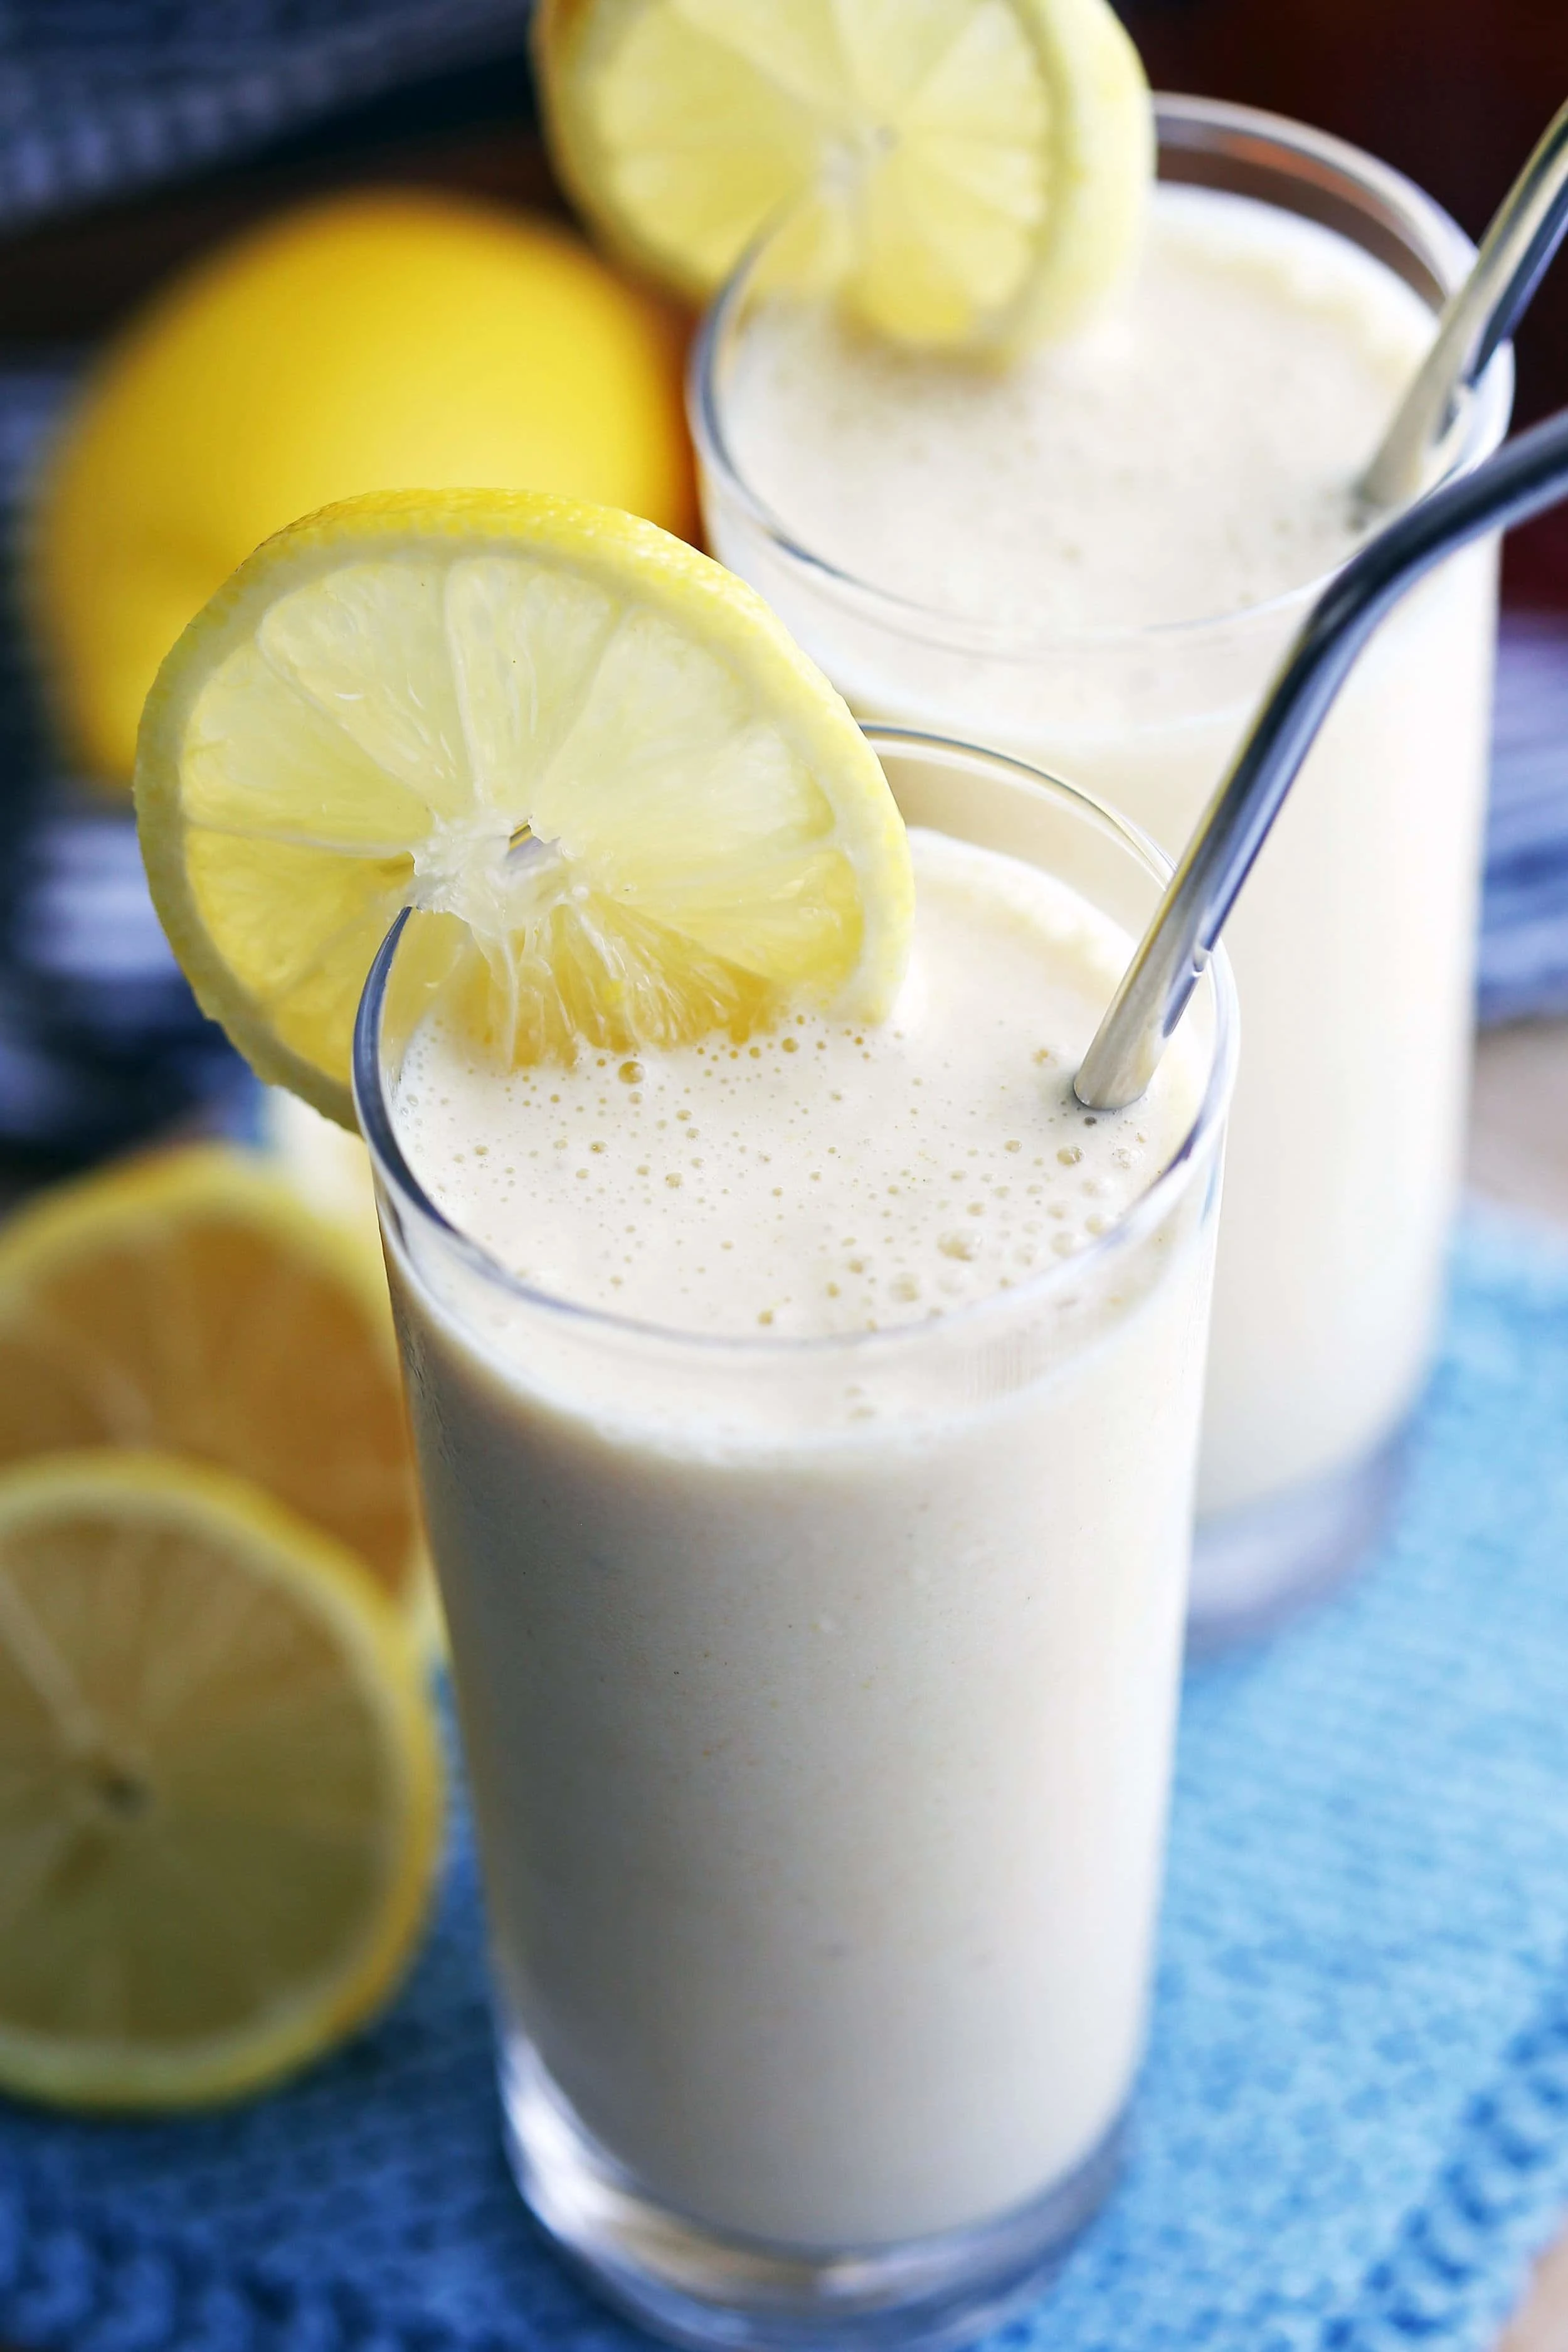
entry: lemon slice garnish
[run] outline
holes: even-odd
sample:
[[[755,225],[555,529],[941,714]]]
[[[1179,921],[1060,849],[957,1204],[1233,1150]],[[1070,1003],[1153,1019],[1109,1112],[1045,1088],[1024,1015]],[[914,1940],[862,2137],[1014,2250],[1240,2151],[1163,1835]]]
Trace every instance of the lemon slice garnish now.
[[[839,288],[849,309],[871,329],[913,345],[957,347],[1013,342],[1067,331],[1122,278],[1137,247],[1153,167],[1153,108],[1137,51],[1104,0],[541,0],[535,47],[557,165],[586,215],[635,265],[699,301],[716,290],[756,237],[779,224],[789,243],[772,257],[777,272]]]
[[[356,1560],[243,1482],[162,1458],[96,1453],[59,1457],[0,1475],[0,2086],[70,2105],[128,2109],[206,2105],[275,2080],[324,2050],[383,2001],[402,1970],[423,1922],[439,1846],[442,1777],[434,1717],[406,1624]]]
[[[135,787],[144,856],[160,917],[199,998],[259,1073],[351,1124],[349,1067],[354,1012],[371,958],[401,906],[424,908],[484,961],[485,1022],[501,1051],[520,1061],[681,1043],[719,1026],[740,1037],[800,1002],[874,1020],[891,1003],[905,961],[914,894],[904,830],[879,766],[842,701],[750,589],[681,541],[622,512],[527,493],[470,492],[374,496],[325,509],[265,543],[188,628],[163,665],[142,719]]]
[[[0,1463],[109,1444],[183,1455],[250,1479],[360,1557],[393,1599],[423,1606],[426,1577],[390,1309],[374,1236],[302,1205],[291,1185],[231,1148],[195,1147],[112,1168],[52,1192],[9,1222],[0,1238]]]

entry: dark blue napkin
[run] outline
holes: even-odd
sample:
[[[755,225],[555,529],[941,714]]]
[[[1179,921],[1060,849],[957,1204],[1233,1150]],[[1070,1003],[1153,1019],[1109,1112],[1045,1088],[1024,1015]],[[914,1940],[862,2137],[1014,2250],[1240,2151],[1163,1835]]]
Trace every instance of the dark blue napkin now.
[[[0,0],[0,230],[225,160],[432,75],[519,49],[529,0]]]
[[[47,722],[28,655],[17,574],[23,488],[76,370],[41,364],[0,371],[0,1147],[78,1159],[108,1150],[195,1112],[222,1125],[242,1116],[251,1082],[219,1031],[201,1016],[167,945],[148,897],[129,807],[63,775],[50,751]]]
[[[1568,1014],[1568,616],[1520,614],[1507,617],[1500,646],[1483,919],[1478,976],[1479,1010],[1482,1021],[1500,1022],[1548,1013]]]

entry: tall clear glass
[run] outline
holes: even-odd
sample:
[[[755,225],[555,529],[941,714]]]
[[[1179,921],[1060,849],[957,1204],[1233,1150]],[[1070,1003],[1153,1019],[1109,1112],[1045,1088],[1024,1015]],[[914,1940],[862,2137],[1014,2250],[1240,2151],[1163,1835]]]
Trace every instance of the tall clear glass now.
[[[1228,931],[1248,1027],[1248,1053],[1234,1107],[1199,1484],[1200,1528],[1193,1577],[1194,1627],[1211,1637],[1259,1624],[1335,1571],[1362,1548],[1390,1492],[1401,1432],[1427,1363],[1458,1172],[1469,1049],[1472,961],[1496,618],[1495,549],[1487,545],[1457,559],[1408,598],[1364,656],[1331,715]],[[1018,632],[924,608],[847,576],[792,539],[737,470],[726,408],[733,361],[767,285],[760,255],[717,301],[695,356],[692,404],[710,547],[758,588],[860,713],[996,745],[1084,784],[1176,853],[1224,768],[1289,636],[1323,584],[1198,622],[1063,634]],[[1158,100],[1161,176],[1235,191],[1324,224],[1384,259],[1436,308],[1469,269],[1474,249],[1451,220],[1406,179],[1342,142],[1275,117],[1204,100]],[[1511,354],[1500,352],[1474,397],[1451,463],[1468,469],[1502,439],[1511,408]]]
[[[703,1338],[583,1310],[521,1285],[441,1216],[398,1145],[397,1073],[426,998],[394,933],[369,982],[356,1041],[356,1098],[372,1158],[433,1552],[441,1580],[486,1892],[506,2118],[517,2183],[538,2221],[610,2298],[676,2342],[737,2346],[962,2343],[1036,2292],[1108,2184],[1143,2040],[1177,1694],[1213,1234],[1237,1030],[1229,971],[1218,958],[1195,1000],[1199,1106],[1172,1162],[1122,1221],[1071,1259],[937,1322],[832,1338]],[[1006,760],[936,740],[872,730],[905,818],[1043,866],[1135,931],[1168,871],[1158,854],[1087,797]]]

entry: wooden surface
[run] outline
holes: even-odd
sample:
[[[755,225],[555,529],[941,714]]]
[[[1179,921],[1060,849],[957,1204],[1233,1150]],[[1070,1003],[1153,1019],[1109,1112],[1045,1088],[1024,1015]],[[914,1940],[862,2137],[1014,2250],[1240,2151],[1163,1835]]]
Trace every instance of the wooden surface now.
[[[1469,1181],[1477,1191],[1514,1207],[1549,1216],[1568,1227],[1568,1021],[1521,1024],[1494,1032],[1483,1039],[1478,1055],[1472,1112]]]
[[[1537,2267],[1532,2287],[1524,2305],[1504,2336],[1498,2352],[1568,2352],[1568,2231],[1543,2256]]]
[[[1522,1024],[1493,1033],[1482,1041],[1478,1056],[1471,1122],[1469,1180],[1476,1191],[1515,1208],[1552,1219],[1568,1230],[1568,1025],[1567,1022]],[[1541,2262],[1524,2305],[1505,2334],[1498,2352],[1568,2352],[1568,2227]]]

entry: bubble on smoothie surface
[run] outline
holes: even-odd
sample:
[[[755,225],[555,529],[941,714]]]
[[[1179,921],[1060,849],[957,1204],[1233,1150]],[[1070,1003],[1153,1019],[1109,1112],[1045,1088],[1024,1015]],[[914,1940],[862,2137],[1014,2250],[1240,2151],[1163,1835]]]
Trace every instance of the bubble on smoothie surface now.
[[[1153,1093],[1128,1113],[1086,1117],[1070,1081],[1128,952],[1127,936],[1062,885],[1016,860],[918,830],[911,835],[918,894],[913,976],[887,1023],[872,1028],[802,1012],[739,1046],[721,1034],[666,1054],[644,1048],[634,1062],[584,1052],[574,1066],[499,1069],[449,1016],[431,1015],[404,1057],[397,1123],[413,1168],[451,1220],[528,1284],[571,1301],[676,1328],[739,1335],[846,1332],[921,1322],[1030,1280],[1105,1234],[1169,1160],[1195,1108],[1186,1061],[1171,1056]]]

